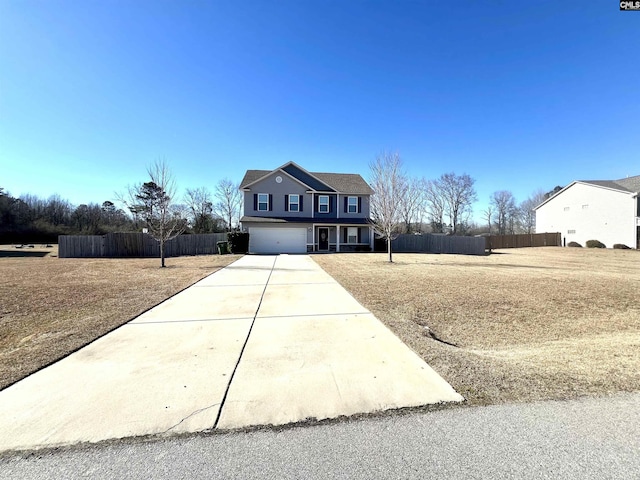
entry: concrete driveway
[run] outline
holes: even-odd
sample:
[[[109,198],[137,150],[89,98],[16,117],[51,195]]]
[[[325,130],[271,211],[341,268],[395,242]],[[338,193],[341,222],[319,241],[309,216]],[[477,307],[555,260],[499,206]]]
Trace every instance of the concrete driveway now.
[[[133,436],[167,434],[296,422],[308,419],[323,419],[395,408],[464,400],[457,392],[323,270],[309,256],[246,256],[208,277],[77,352],[0,392],[0,450],[36,448]]]

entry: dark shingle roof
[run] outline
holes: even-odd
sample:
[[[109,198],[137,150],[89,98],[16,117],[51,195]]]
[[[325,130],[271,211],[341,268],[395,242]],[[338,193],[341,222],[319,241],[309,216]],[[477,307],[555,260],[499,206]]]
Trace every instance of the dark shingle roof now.
[[[357,194],[372,194],[373,191],[363,178],[358,174],[321,173],[311,173],[313,175],[339,192]]]
[[[365,195],[373,194],[374,192],[363,178],[358,174],[327,173],[315,172],[308,172],[312,175],[332,189],[341,193]],[[269,174],[273,170],[248,170],[245,175],[239,187],[242,188]],[[320,190],[316,185],[312,185],[318,190]],[[304,178],[299,180],[304,182]]]
[[[640,175],[629,177],[617,180],[581,180],[573,182],[555,194],[551,196],[534,208],[537,209],[548,202],[558,194],[566,189],[576,183],[583,183],[625,192],[634,193],[640,192]]]
[[[247,170],[243,179],[240,184],[240,188],[244,188],[247,185],[252,183],[271,172],[270,170]]]
[[[633,193],[640,191],[640,175],[637,176],[624,178],[625,179],[613,180],[585,180],[580,182],[594,185],[617,190],[620,190]]]
[[[638,176],[629,177],[615,181],[617,184],[625,188],[631,192],[640,192],[640,175],[636,175]]]

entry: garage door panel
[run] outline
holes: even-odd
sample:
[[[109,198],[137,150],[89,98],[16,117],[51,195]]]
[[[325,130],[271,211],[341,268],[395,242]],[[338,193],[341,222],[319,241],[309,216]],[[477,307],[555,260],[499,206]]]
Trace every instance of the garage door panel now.
[[[306,253],[306,228],[280,228],[258,227],[249,228],[250,240],[250,253]]]

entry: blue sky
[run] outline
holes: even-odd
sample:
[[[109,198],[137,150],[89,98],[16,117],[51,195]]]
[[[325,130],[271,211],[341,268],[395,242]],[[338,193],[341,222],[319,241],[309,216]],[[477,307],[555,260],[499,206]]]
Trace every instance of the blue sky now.
[[[0,185],[16,196],[29,193],[44,197],[56,193],[76,204],[114,199],[114,192],[146,179],[146,166],[160,158],[168,160],[180,188],[213,187],[223,176],[239,181],[247,169],[272,169],[291,160],[312,171],[356,172],[367,178],[370,162],[383,150],[400,152],[410,176],[435,178],[446,172],[468,173],[475,179],[479,200],[474,209],[477,219],[493,191],[510,189],[520,202],[538,188],[548,190],[576,179],[613,179],[640,174],[640,12],[620,12],[617,0],[515,2],[502,0],[412,1],[159,1],[0,0]]]

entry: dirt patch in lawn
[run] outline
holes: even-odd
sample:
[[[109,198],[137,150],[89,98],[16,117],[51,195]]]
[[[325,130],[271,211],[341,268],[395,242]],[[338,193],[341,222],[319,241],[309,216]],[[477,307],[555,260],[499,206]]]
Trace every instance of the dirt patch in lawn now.
[[[473,404],[480,404],[570,398],[586,395],[640,390],[640,252],[633,251],[545,247],[503,250],[488,256],[395,254],[393,264],[387,263],[385,254],[349,254],[314,256],[314,260],[336,279]]]
[[[57,247],[36,246],[28,249],[17,249],[11,246],[0,246],[0,390],[77,349],[126,322],[172,295],[239,258],[235,255],[179,257],[166,259],[167,268],[159,268],[159,259],[57,259]]]

